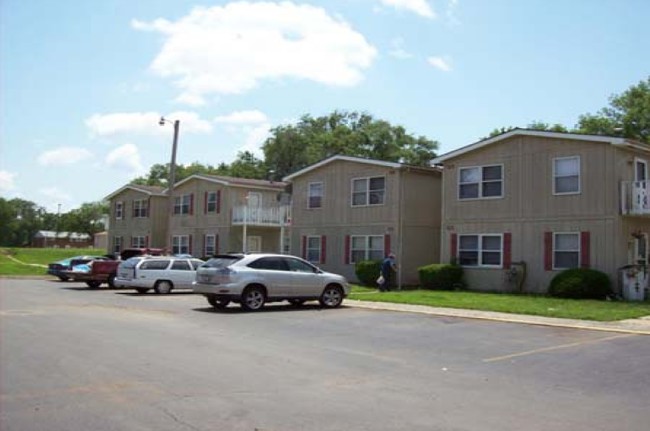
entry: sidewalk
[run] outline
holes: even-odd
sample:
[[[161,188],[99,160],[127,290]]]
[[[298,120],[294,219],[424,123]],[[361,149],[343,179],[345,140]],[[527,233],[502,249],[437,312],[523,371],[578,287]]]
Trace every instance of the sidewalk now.
[[[359,308],[416,313],[452,317],[487,320],[503,322],[547,326],[625,333],[644,335],[650,335],[650,315],[642,318],[608,322],[556,318],[485,311],[432,307],[427,306],[353,300],[347,299],[345,305]]]

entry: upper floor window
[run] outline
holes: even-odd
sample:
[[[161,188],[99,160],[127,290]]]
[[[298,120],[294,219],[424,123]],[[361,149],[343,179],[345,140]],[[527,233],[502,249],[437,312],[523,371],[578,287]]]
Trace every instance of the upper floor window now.
[[[553,158],[553,194],[573,194],[580,193],[580,159],[577,155],[572,157]]]
[[[363,178],[353,179],[352,188],[352,206],[357,206],[380,205],[384,204],[385,198],[385,177],[371,177],[369,178]]]
[[[561,269],[578,268],[580,265],[580,234],[578,231],[573,233],[554,233],[553,238],[553,269]]]
[[[141,200],[133,200],[133,218],[144,218],[148,217],[149,211],[149,202],[146,198]]]
[[[124,206],[122,201],[119,201],[115,202],[114,210],[115,218],[116,219],[118,220],[123,219],[123,214]]]
[[[323,192],[323,182],[314,182],[309,184],[308,195],[308,208],[321,208],[322,204]]]
[[[355,263],[366,260],[376,260],[380,261],[385,257],[384,246],[384,236],[380,235],[373,236],[351,236],[350,251],[350,263]]]
[[[187,194],[183,195],[174,197],[174,214],[176,215],[191,214],[192,194]]]
[[[500,234],[477,234],[475,235],[459,235],[458,250],[458,261],[460,265],[465,266],[492,267],[501,267],[503,254],[503,236]]]
[[[503,165],[490,165],[484,166],[460,168],[459,173],[459,189],[458,193],[459,199],[473,199],[503,197]]]
[[[210,192],[206,192],[205,203],[205,213],[218,213],[220,208],[219,207],[219,198],[220,193],[217,191],[212,191]]]

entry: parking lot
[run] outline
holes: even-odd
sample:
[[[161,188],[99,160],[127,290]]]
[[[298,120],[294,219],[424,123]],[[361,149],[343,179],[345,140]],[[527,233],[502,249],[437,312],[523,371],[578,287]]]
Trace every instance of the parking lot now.
[[[650,336],[537,326],[354,308],[348,300],[340,309],[321,310],[315,303],[300,308],[274,303],[259,312],[247,313],[234,305],[223,311],[214,311],[201,296],[179,292],[168,295],[138,294],[129,290],[89,290],[82,284],[43,280],[0,279],[0,427],[3,431],[138,430],[243,430],[276,431],[299,430],[607,430],[647,430],[650,418]]]

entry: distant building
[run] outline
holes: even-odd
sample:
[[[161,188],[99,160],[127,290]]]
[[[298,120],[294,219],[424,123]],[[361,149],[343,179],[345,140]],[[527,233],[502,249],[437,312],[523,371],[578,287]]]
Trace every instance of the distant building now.
[[[93,239],[89,234],[72,232],[60,232],[41,230],[35,234],[32,240],[32,247],[41,248],[80,248],[93,247]]]

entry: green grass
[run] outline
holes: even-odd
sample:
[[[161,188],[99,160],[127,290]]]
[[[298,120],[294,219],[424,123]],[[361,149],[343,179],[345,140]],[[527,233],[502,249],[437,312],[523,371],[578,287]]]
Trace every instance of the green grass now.
[[[41,276],[46,275],[46,270],[47,264],[69,257],[80,255],[102,255],[106,254],[106,250],[102,249],[84,248],[57,249],[51,248],[0,248],[0,276]],[[10,258],[10,256],[18,260],[23,263],[16,262]]]
[[[650,314],[650,302],[597,301],[593,300],[576,300],[553,298],[541,295],[521,295],[459,291],[406,290],[381,293],[374,289],[357,286],[353,286],[351,294],[348,298],[369,301],[385,302],[488,311],[576,319],[582,320],[611,321],[642,317]]]

